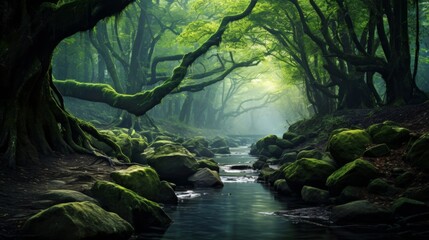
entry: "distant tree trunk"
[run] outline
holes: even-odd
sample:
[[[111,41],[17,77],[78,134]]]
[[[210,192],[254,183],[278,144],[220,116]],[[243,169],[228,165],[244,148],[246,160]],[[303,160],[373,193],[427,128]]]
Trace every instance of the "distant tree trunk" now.
[[[192,107],[193,100],[193,96],[192,93],[188,93],[184,102],[182,106],[181,111],[179,117],[180,122],[189,123]]]

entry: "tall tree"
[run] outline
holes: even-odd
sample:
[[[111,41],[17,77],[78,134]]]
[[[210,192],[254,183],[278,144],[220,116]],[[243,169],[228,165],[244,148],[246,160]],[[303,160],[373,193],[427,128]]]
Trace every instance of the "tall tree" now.
[[[2,17],[0,24],[0,31],[4,34],[0,35],[0,73],[2,77],[0,83],[1,94],[0,105],[0,151],[2,163],[7,163],[10,167],[36,160],[40,154],[51,154],[55,152],[73,152],[94,153],[90,136],[110,144],[124,158],[116,144],[99,134],[95,128],[73,117],[64,110],[61,96],[53,84],[50,70],[52,53],[60,41],[74,33],[92,28],[99,20],[119,12],[132,2],[132,0],[90,0],[60,1],[21,1],[7,0],[1,2]],[[103,96],[114,100],[115,104],[137,115],[143,114],[161,101],[163,97],[176,88],[184,78],[189,67],[196,59],[208,51],[210,47],[219,45],[222,36],[230,22],[237,21],[249,15],[256,4],[257,0],[252,0],[247,8],[241,13],[223,18],[218,30],[203,44],[196,50],[185,55],[179,67],[175,69],[172,76],[160,86],[150,91],[141,92],[133,95],[119,94],[110,87],[105,85],[84,84],[80,86],[86,89],[88,94],[92,94],[96,97]],[[75,82],[63,82],[64,85],[76,86]]]

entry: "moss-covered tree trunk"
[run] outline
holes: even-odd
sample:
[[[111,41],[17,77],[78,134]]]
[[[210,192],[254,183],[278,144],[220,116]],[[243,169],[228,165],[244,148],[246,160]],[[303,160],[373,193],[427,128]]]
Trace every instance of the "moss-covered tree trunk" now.
[[[0,87],[0,160],[3,165],[7,164],[11,167],[36,160],[40,154],[51,154],[57,152],[65,153],[73,151],[87,153],[95,153],[90,143],[93,138],[103,141],[113,147],[119,156],[126,158],[115,144],[107,138],[100,135],[96,129],[84,122],[78,120],[64,110],[61,96],[52,83],[50,68],[52,53],[59,42],[74,33],[92,28],[99,20],[119,12],[134,0],[82,0],[68,1],[64,4],[58,0],[45,1],[35,0],[5,0],[0,3],[1,18],[0,23]],[[84,84],[89,90],[89,94],[93,93],[95,98],[108,96],[111,101],[111,105],[117,106],[136,115],[141,115],[160,102],[162,98],[175,89],[183,79],[189,66],[200,56],[207,52],[211,46],[219,45],[223,33],[230,22],[239,20],[250,14],[256,4],[257,0],[252,0],[245,11],[239,14],[225,17],[218,29],[202,46],[195,51],[185,55],[180,66],[176,68],[171,78],[153,90],[132,95],[118,94],[108,85]],[[72,87],[80,84],[74,82],[69,82]]]
[[[53,86],[50,71],[51,57],[54,49],[61,40],[77,32],[92,28],[100,19],[119,12],[133,0],[82,0],[70,1],[66,4],[56,4],[60,1],[23,1],[7,0],[1,2],[0,46],[0,157],[2,165],[13,167],[18,164],[23,164],[37,160],[40,154],[52,154],[58,152],[66,153],[75,151],[88,153],[93,151],[90,142],[90,136],[112,143],[103,137],[91,126],[74,118],[65,111],[62,105],[61,97]]]

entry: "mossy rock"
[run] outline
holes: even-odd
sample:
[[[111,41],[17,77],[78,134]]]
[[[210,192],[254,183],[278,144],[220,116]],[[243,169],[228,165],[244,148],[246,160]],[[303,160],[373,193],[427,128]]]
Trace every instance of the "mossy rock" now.
[[[365,188],[361,187],[350,186],[346,186],[341,192],[337,199],[338,202],[341,203],[345,203],[364,199],[365,195]]]
[[[392,207],[394,214],[398,216],[409,216],[419,214],[426,212],[429,212],[429,207],[423,202],[408,198],[402,197],[397,199],[393,202]]]
[[[305,142],[308,139],[305,136],[299,135],[298,136],[293,138],[293,139],[290,140],[294,146],[296,146],[300,144]]]
[[[403,196],[409,198],[421,201],[429,201],[429,186],[427,183],[426,185],[415,187],[407,188],[403,194]]]
[[[199,165],[197,161],[193,155],[189,151],[183,147],[179,145],[165,145],[159,147],[155,149],[152,155],[147,156],[147,160],[149,165],[154,168],[159,175],[161,179],[181,185],[182,184],[186,184],[188,177],[195,173],[198,169]]]
[[[170,140],[158,140],[153,142],[148,146],[150,147],[157,148],[161,146],[168,145],[179,145],[179,144]]]
[[[113,180],[118,184],[135,192],[144,197],[148,199],[156,202],[167,203],[177,203],[178,201],[177,197],[174,191],[171,187],[167,188],[161,182],[159,177],[157,173],[154,169],[150,167],[140,166],[131,166],[129,168],[112,172],[110,175]],[[161,188],[163,193],[162,195],[160,194]]]
[[[368,191],[368,192],[379,195],[386,196],[391,196],[395,195],[398,191],[398,189],[387,183],[387,182],[380,178],[376,178],[369,183],[367,187]]]
[[[201,160],[197,160],[199,165],[199,168],[210,168],[208,169],[213,170],[219,172],[220,169],[218,163],[212,159],[203,159]]]
[[[292,139],[293,139],[299,136],[300,135],[290,132],[286,132],[282,135],[282,139],[290,141],[292,141]]]
[[[316,149],[312,149],[310,150],[302,150],[297,154],[296,159],[299,160],[297,159],[307,158],[322,159],[323,155],[323,153]]]
[[[284,149],[288,149],[293,147],[294,145],[293,143],[287,140],[283,139],[277,139],[276,142],[276,144],[279,148]]]
[[[297,153],[295,152],[286,152],[288,153],[283,153],[281,157],[280,158],[279,164],[289,163],[294,162],[297,158]]]
[[[97,181],[92,187],[91,191],[94,196],[106,210],[114,212],[127,221],[132,224],[138,233],[150,228],[167,228],[172,221],[168,215],[163,211],[157,203],[149,200],[126,188],[114,183],[105,181]]]
[[[44,210],[29,218],[25,223],[22,230],[24,235],[32,236],[32,239],[41,239],[54,240],[58,239],[71,240],[78,240],[89,239],[100,240],[104,239],[121,240],[129,239],[133,231],[133,227],[126,221],[120,217],[115,213],[107,212],[96,204],[89,202],[72,202],[55,205]]]
[[[283,150],[276,145],[268,145],[267,148],[267,150],[269,154],[267,157],[272,157],[279,158],[281,155],[283,151]]]
[[[200,146],[207,148],[209,147],[209,143],[205,137],[201,136],[197,136],[192,138],[191,138],[182,143],[182,145],[186,147],[191,146],[197,147]]]
[[[50,201],[50,206],[57,204],[71,202],[82,202],[86,201],[98,204],[98,201],[93,198],[88,196],[84,193],[72,190],[62,189],[58,189],[56,190],[50,190],[42,194],[40,197],[41,200],[46,200]]]
[[[340,193],[342,189],[343,189],[347,186],[366,186],[372,179],[376,178],[379,174],[377,170],[374,165],[367,161],[362,159],[357,159],[349,163],[340,168],[334,172],[327,178],[326,182],[326,186],[334,193]]]
[[[306,185],[317,187],[324,187],[324,184],[328,176],[329,176],[335,171],[335,167],[331,164],[317,159],[308,158],[304,158],[296,161],[286,166],[284,170],[285,178],[288,184],[294,192],[300,193],[303,186]]]
[[[329,203],[329,198],[330,196],[328,191],[310,186],[304,186],[301,191],[301,196],[304,201],[309,203],[324,204]]]
[[[386,223],[390,223],[392,220],[392,213],[390,210],[383,208],[371,203],[367,200],[359,200],[336,206],[332,207],[332,211],[331,220],[336,224],[363,224]]]
[[[395,186],[399,187],[404,188],[412,184],[412,183],[415,179],[415,174],[411,172],[405,172],[395,178]]]
[[[268,167],[268,163],[266,161],[258,160],[252,164],[253,169],[258,170],[260,170],[264,168],[264,167]]]
[[[222,181],[221,180],[218,172],[211,170],[208,168],[204,168],[200,169],[194,174],[188,178],[188,181],[191,182],[194,187],[212,187],[217,188],[222,187],[224,186]]]
[[[378,144],[370,147],[366,150],[365,151],[363,155],[366,157],[381,157],[389,155],[391,151],[387,144],[383,143],[382,144]]]
[[[291,163],[285,163],[287,164],[282,164],[279,168],[274,170],[274,172],[273,172],[267,176],[268,180],[268,181],[270,184],[274,184],[278,179],[284,179],[284,169]]]
[[[271,175],[273,175],[276,171],[276,170],[268,166],[264,166],[261,170],[258,176],[258,180],[259,180],[263,181],[268,182],[269,179]]]
[[[212,152],[216,154],[231,154],[229,147],[223,147],[221,148],[215,148],[211,149]]]
[[[406,155],[406,160],[408,161],[415,166],[423,170],[429,171],[429,133],[426,133],[416,140],[408,151]]]
[[[213,139],[211,144],[210,145],[211,148],[218,148],[229,147],[229,145],[228,141],[224,138],[218,136]]]
[[[368,145],[372,144],[371,138],[367,132],[363,130],[355,129],[357,130],[352,130],[342,131],[332,135],[328,144],[328,149],[335,161],[341,165],[343,165],[356,159],[362,157]]]
[[[390,121],[385,121],[387,122],[372,125],[367,129],[374,143],[380,144],[385,142],[389,147],[394,148],[400,147],[403,143],[407,142],[410,138],[410,132],[408,129],[401,127]]]
[[[275,181],[273,186],[274,186],[275,191],[276,191],[281,195],[287,196],[291,196],[293,193],[289,186],[288,185],[285,179],[279,179]]]
[[[269,145],[275,145],[277,141],[278,137],[275,135],[269,135],[257,141],[256,146],[257,149],[260,150],[268,146]]]

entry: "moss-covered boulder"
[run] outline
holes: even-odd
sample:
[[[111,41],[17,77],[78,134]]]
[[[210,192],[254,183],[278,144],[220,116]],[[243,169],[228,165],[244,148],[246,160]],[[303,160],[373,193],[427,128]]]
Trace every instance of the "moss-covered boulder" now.
[[[286,132],[282,135],[282,139],[284,139],[290,141],[295,138],[299,136],[299,135],[292,132]]]
[[[267,162],[260,159],[256,161],[252,164],[253,169],[258,170],[260,170],[264,168],[264,167],[268,167],[269,166]]]
[[[343,165],[356,159],[362,157],[368,145],[372,144],[370,135],[366,131],[357,129],[355,130],[348,130],[339,132],[331,136],[328,145],[328,149],[335,161],[341,165]]]
[[[380,178],[376,178],[369,183],[367,187],[368,191],[368,192],[379,195],[386,196],[391,196],[395,195],[398,191],[398,189],[393,186],[389,184],[384,180]]]
[[[329,192],[325,190],[309,186],[304,186],[301,191],[301,196],[304,201],[309,203],[324,204],[329,203]]]
[[[132,191],[117,184],[105,181],[97,181],[92,187],[91,191],[94,196],[106,210],[114,212],[127,221],[132,224],[137,232],[140,232],[150,228],[167,228],[172,221],[166,213],[162,210],[158,204],[143,197]]]
[[[397,199],[393,202],[392,207],[394,214],[398,216],[409,216],[419,214],[426,212],[429,212],[429,207],[423,202],[412,199],[411,199],[403,197]]]
[[[410,132],[408,129],[401,127],[391,121],[387,121],[382,123],[371,125],[367,130],[371,137],[374,143],[380,144],[383,143],[387,144],[389,147],[394,148],[400,147],[402,144],[407,142],[410,138]]]
[[[159,146],[170,145],[179,145],[178,143],[168,140],[159,140],[152,142],[149,146],[149,147],[156,148],[161,147]]]
[[[308,158],[321,159],[322,159],[323,155],[324,154],[320,151],[316,149],[311,149],[309,150],[302,150],[297,154],[296,159]]]
[[[198,169],[199,165],[197,161],[193,155],[189,151],[183,147],[179,145],[165,145],[159,147],[154,150],[153,154],[148,154],[147,159],[149,165],[154,168],[159,175],[161,179],[181,185],[182,184],[186,184],[188,177],[195,173]]]
[[[415,177],[416,177],[414,173],[408,171],[401,174],[395,178],[395,186],[402,188],[404,188],[412,184],[412,183],[415,179]]]
[[[282,164],[278,169],[274,169],[274,171],[267,176],[266,177],[269,184],[275,184],[273,183],[279,179],[284,179],[284,169],[291,163],[285,163],[287,164]],[[265,166],[264,170],[266,168]]]
[[[219,172],[219,168],[220,170],[218,163],[212,159],[200,159],[202,160],[197,160],[199,165],[199,168],[210,168],[208,169],[213,170]]]
[[[359,200],[361,200],[365,198],[366,189],[362,187],[348,186],[341,191],[341,192],[337,199],[337,202],[340,203],[345,203],[354,201]]]
[[[283,152],[281,156],[279,160],[280,160],[279,163],[280,164],[288,163],[293,162],[297,159],[297,153],[295,152]]]
[[[281,155],[283,151],[281,148],[276,145],[268,145],[266,148],[266,149],[268,152],[269,153],[267,157],[272,157],[279,158]]]
[[[24,235],[32,236],[32,239],[39,239],[54,240],[58,239],[71,240],[96,239],[103,240],[101,239],[124,240],[129,239],[133,231],[133,227],[126,221],[114,213],[108,212],[92,202],[71,202],[55,205],[38,213],[27,220],[24,225],[22,231]]]
[[[229,147],[228,141],[225,138],[217,136],[218,137],[215,137],[212,141],[210,145],[211,148],[220,148]]]
[[[293,143],[287,140],[278,138],[276,141],[276,144],[279,148],[284,149],[288,149],[293,147],[294,145]]]
[[[177,197],[173,189],[167,184],[162,184],[159,177],[157,173],[153,168],[144,166],[131,166],[129,168],[112,172],[110,175],[113,180],[118,184],[133,191],[146,198],[153,201],[163,203],[177,203],[178,201]]]
[[[268,166],[266,166],[262,168],[258,176],[258,180],[266,182],[268,182],[271,176],[276,173],[276,170]]]
[[[335,171],[335,167],[331,164],[317,159],[308,158],[304,158],[296,161],[286,166],[284,170],[285,178],[288,184],[294,192],[300,193],[303,186],[306,185],[317,187],[324,187],[327,177],[331,175]]]
[[[367,161],[362,159],[357,159],[349,163],[340,168],[334,172],[327,178],[326,182],[326,186],[334,193],[340,193],[342,189],[343,189],[347,186],[367,186],[368,183],[379,175],[377,170],[374,165]]]
[[[300,144],[305,142],[308,139],[305,136],[299,135],[298,136],[290,140],[294,146],[296,146]]]
[[[268,135],[263,138],[257,141],[256,146],[257,149],[259,150],[264,148],[268,146],[269,145],[275,145],[277,141],[278,137],[275,135]]]
[[[426,171],[429,170],[429,133],[426,133],[416,140],[408,151],[406,155],[406,160],[408,161],[415,166]]]
[[[421,201],[429,201],[429,185],[427,184],[424,185],[415,187],[413,187],[407,188],[403,194],[403,196],[409,198]]]
[[[209,145],[209,142],[204,137],[200,136],[196,136],[183,142],[182,144],[185,148],[191,152],[196,154],[199,157],[213,157],[214,155],[214,153],[210,150],[208,149]]]
[[[214,148],[210,150],[215,154],[231,154],[229,147],[222,147],[220,148]]]
[[[274,185],[274,190],[278,192],[281,195],[287,196],[291,196],[293,193],[289,186],[288,185],[285,179],[279,179],[275,181],[273,187]]]
[[[82,202],[86,201],[98,204],[98,201],[93,198],[88,196],[84,193],[72,190],[60,189],[56,189],[58,190],[50,190],[40,195],[40,199],[45,201],[49,201],[51,206],[52,205],[58,204],[60,203],[75,202]]]
[[[200,169],[194,174],[188,178],[188,180],[193,186],[198,187],[215,187],[215,188],[219,187],[223,187],[223,183],[220,178],[219,173],[208,168],[203,168],[201,169]]]
[[[371,203],[367,200],[359,200],[336,206],[332,208],[332,212],[331,219],[335,224],[363,224],[384,223],[388,223],[392,221],[392,213],[390,210],[383,208]]]
[[[371,146],[367,149],[365,151],[363,155],[363,156],[368,157],[380,157],[389,155],[391,151],[387,144],[383,143],[382,144],[378,144],[373,146]]]

